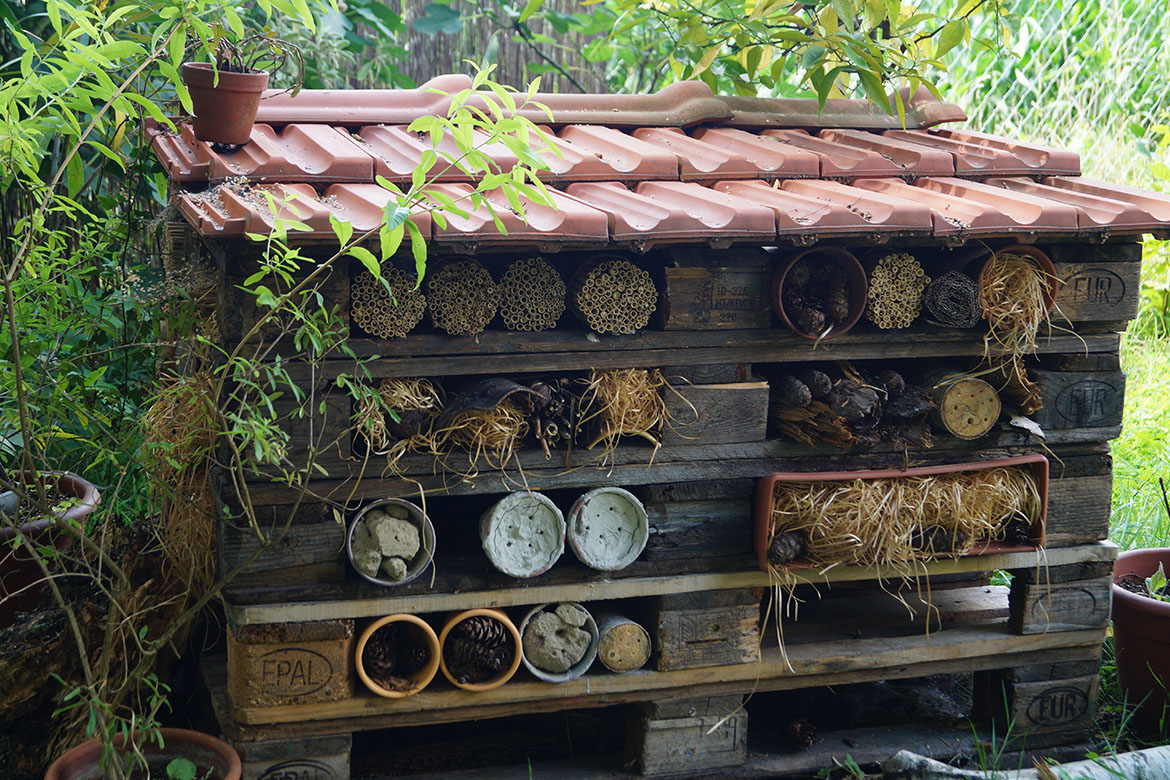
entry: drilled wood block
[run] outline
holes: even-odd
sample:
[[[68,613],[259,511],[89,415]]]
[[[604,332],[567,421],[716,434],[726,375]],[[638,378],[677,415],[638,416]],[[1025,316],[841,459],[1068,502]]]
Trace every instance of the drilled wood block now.
[[[348,780],[350,773],[351,734],[333,736],[313,737],[291,740],[273,740],[250,742],[236,742],[232,745],[240,755],[243,766],[242,780]]]
[[[1043,407],[1030,417],[1046,430],[1077,428],[1102,428],[1121,425],[1125,383],[1125,375],[1118,371],[1054,371],[1034,369],[1029,371],[1029,376],[1040,385]]]
[[[763,381],[715,385],[681,385],[666,391],[664,397],[670,422],[664,429],[662,435],[662,445],[705,444],[723,444],[762,441],[766,438],[769,385]]]
[[[1111,603],[1112,561],[1089,564],[1077,564],[1067,567],[1037,567],[1014,572],[1009,602],[1010,611],[1009,630],[1019,634],[1033,634],[1103,627],[1109,622]]]
[[[700,771],[742,765],[746,759],[747,712],[739,708],[739,697],[730,697],[728,708],[695,717],[652,718],[642,711],[631,715],[629,742],[635,768],[645,776],[684,774],[691,776]]]
[[[654,598],[656,618],[651,624],[656,656],[656,669],[665,671],[756,662],[760,656],[760,593],[755,589],[730,590],[666,595]]]
[[[685,267],[664,269],[665,284],[661,299],[663,330],[700,330],[766,328],[771,324],[771,306],[768,296],[768,287],[772,272],[763,268],[725,267]]]
[[[345,619],[323,621],[239,626],[228,633],[227,644],[228,692],[233,707],[262,707],[335,701],[352,697],[354,693],[354,621]]]

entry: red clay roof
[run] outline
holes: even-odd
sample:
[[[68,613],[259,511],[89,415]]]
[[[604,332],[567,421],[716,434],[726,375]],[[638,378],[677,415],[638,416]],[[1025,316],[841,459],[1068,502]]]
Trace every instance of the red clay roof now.
[[[907,128],[863,101],[831,101],[818,115],[814,101],[718,97],[700,82],[685,82],[651,95],[539,95],[555,118],[535,113],[529,117],[547,125],[560,154],[543,155],[551,170],[541,173],[558,207],[528,207],[522,220],[501,196],[488,199],[508,232],[500,233],[486,207],[466,217],[448,214],[443,228],[422,211],[412,218],[432,241],[465,249],[483,245],[535,245],[545,250],[618,244],[640,248],[674,242],[734,243],[810,242],[823,238],[903,236],[959,242],[969,237],[1015,237],[1133,235],[1170,228],[1170,196],[1082,179],[1076,153],[969,131],[936,128],[937,123],[966,119],[959,108],[918,95],[907,99]],[[377,226],[390,195],[375,178],[406,185],[430,143],[406,128],[414,118],[448,110],[448,96],[423,90],[303,91],[295,98],[277,93],[264,100],[249,144],[227,152],[195,139],[186,124],[177,135],[154,130],[153,149],[176,186],[176,200],[183,215],[205,236],[228,236],[269,232],[276,213],[308,224],[313,232],[293,234],[300,240],[333,240],[329,215],[352,221],[359,232]],[[440,190],[457,199],[470,193],[468,176],[440,160],[432,169]],[[423,86],[449,93],[470,88],[470,78],[448,75]],[[510,170],[517,157],[500,143],[486,150],[501,170]]]

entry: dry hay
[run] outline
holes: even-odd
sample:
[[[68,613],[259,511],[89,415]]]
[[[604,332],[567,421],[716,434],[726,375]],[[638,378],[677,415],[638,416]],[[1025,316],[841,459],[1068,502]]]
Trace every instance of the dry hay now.
[[[446,263],[427,277],[427,298],[431,319],[436,327],[452,335],[475,335],[483,331],[497,313],[499,294],[498,288],[491,275],[482,265],[470,258]]]
[[[989,331],[985,339],[988,350],[993,344],[1008,355],[1019,356],[1035,351],[1038,328],[1048,319],[1046,296],[1051,292],[1055,281],[1031,256],[1009,252],[999,252],[991,257],[979,278],[979,301],[989,324]]]
[[[669,387],[660,370],[632,369],[592,370],[582,397],[578,428],[595,427],[597,432],[586,448],[590,449],[603,442],[605,455],[613,451],[622,436],[640,436],[658,448],[662,427],[670,420],[662,390]]]
[[[470,463],[474,466],[483,457],[490,466],[501,468],[510,461],[519,445],[528,433],[529,426],[526,414],[516,403],[509,399],[505,399],[493,408],[488,410],[470,409],[457,413],[441,429],[434,432],[432,439],[432,448],[437,455],[446,450],[448,445],[468,450]]]
[[[382,277],[392,290],[388,291],[382,281],[367,271],[362,271],[355,277],[351,293],[351,315],[355,324],[370,335],[386,339],[403,337],[416,327],[422,318],[426,307],[427,299],[415,286],[415,277],[397,268],[388,265],[382,268]]]
[[[1040,520],[1042,508],[1037,481],[1028,468],[1003,467],[935,475],[819,482],[779,482],[774,489],[769,539],[788,532],[804,533],[807,559],[817,566],[886,564],[906,573],[914,560],[968,554],[978,545],[1003,538],[1009,522],[1021,519],[1030,526]]]
[[[655,310],[658,296],[657,289],[649,273],[628,260],[617,257],[608,257],[595,261],[581,270],[574,279],[569,303],[574,313],[595,332],[606,334],[632,334],[646,326]]]
[[[206,368],[186,377],[176,377],[165,383],[143,417],[146,444],[152,459],[152,487],[162,506],[156,532],[172,573],[194,594],[202,593],[215,579],[215,509],[208,479],[208,468],[218,434],[218,416],[212,405],[214,394],[214,377]]]
[[[560,275],[547,261],[539,257],[530,257],[517,260],[509,265],[499,284],[500,314],[508,330],[541,331],[555,328],[566,307],[565,299],[566,287]]]
[[[910,326],[917,317],[922,308],[924,291],[931,280],[927,277],[918,261],[909,253],[892,253],[881,258],[870,275],[868,291],[868,300],[865,314],[867,319],[881,329],[905,328]]]
[[[365,443],[370,454],[386,455],[388,468],[393,471],[402,457],[409,453],[432,448],[433,426],[443,407],[439,390],[426,378],[385,378],[380,381],[376,392],[363,400],[355,415],[355,435]],[[393,411],[399,418],[398,422],[387,418],[386,409]]]

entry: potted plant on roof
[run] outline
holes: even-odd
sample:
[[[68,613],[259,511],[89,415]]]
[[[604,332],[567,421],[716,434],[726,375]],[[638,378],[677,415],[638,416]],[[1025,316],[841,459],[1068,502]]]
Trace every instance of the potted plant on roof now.
[[[1132,722],[1136,727],[1147,734],[1170,735],[1170,584],[1166,578],[1170,568],[1170,548],[1150,548],[1125,551],[1120,554],[1114,568],[1113,600],[1113,636],[1117,667],[1121,687],[1130,702],[1139,705]],[[1170,518],[1170,503],[1164,483],[1160,480],[1167,514]]]
[[[182,65],[181,74],[191,99],[195,138],[214,143],[238,145],[248,141],[262,95],[272,75],[291,63],[294,68],[292,93],[296,93],[303,82],[304,72],[303,60],[299,47],[270,33],[258,33],[233,39],[220,29],[207,43],[207,50],[213,53],[211,62],[187,62]]]

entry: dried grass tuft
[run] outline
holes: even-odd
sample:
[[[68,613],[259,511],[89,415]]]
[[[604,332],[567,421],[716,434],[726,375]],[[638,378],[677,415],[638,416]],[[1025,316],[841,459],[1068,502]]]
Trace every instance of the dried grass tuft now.
[[[632,369],[592,370],[582,397],[579,429],[591,424],[599,430],[586,448],[591,449],[604,442],[604,455],[612,453],[622,436],[638,436],[658,447],[663,426],[668,423],[669,417],[662,391],[668,384],[659,369]]]
[[[459,413],[443,428],[434,432],[431,445],[437,454],[443,451],[448,444],[465,449],[469,452],[469,460],[473,465],[478,463],[482,456],[492,468],[503,468],[511,459],[530,428],[524,411],[511,400],[506,399],[490,410],[469,410]]]
[[[1041,268],[1034,258],[1009,251],[994,254],[979,278],[979,301],[990,326],[986,339],[988,349],[993,345],[1012,356],[1029,354],[1035,350],[1038,329],[1048,318],[1045,296],[1052,290],[1055,280]]]
[[[977,545],[1003,538],[1007,523],[1019,518],[1031,525],[1039,520],[1042,507],[1036,478],[1028,468],[1003,467],[991,469],[923,476],[819,482],[780,482],[775,487],[769,539],[787,531],[803,531],[807,539],[807,557],[815,566],[884,564],[908,572],[915,560],[969,554]],[[934,532],[955,542],[944,549],[923,549],[921,539]]]
[[[387,466],[390,471],[395,471],[400,460],[408,453],[433,449],[433,426],[443,408],[441,396],[435,385],[425,378],[396,378],[385,378],[379,383],[376,396],[366,398],[355,414],[355,428],[357,436],[365,442],[370,454],[387,455]],[[414,425],[405,425],[406,431],[400,429],[396,435],[391,421],[387,421],[385,409],[393,410],[403,422],[409,421]]]

